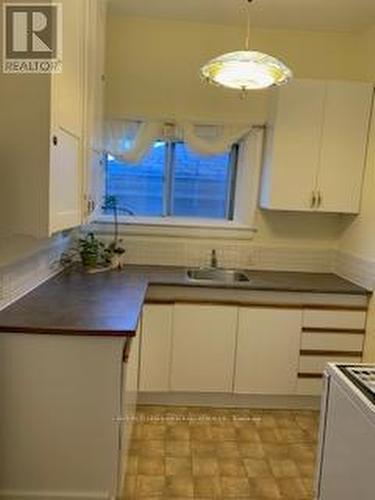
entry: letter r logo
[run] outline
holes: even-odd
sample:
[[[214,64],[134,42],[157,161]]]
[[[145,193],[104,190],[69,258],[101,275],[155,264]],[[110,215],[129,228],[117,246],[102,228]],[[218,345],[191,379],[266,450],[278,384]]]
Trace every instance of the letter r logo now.
[[[15,3],[4,5],[5,11],[5,26],[6,34],[5,38],[6,46],[6,57],[9,59],[39,59],[56,59],[58,54],[59,37],[58,30],[59,25],[58,20],[58,5],[44,4],[22,4]]]

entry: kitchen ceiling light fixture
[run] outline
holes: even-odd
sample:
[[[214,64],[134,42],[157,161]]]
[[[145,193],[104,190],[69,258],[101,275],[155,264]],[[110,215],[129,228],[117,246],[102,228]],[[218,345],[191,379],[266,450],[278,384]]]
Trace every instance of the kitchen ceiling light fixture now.
[[[253,0],[246,0],[247,4],[247,33],[245,45],[245,50],[227,53],[216,58],[208,62],[205,66],[201,68],[201,75],[208,83],[245,92],[249,90],[265,89],[274,86],[278,86],[289,82],[293,76],[292,71],[281,61],[272,56],[256,51],[250,50],[250,5]]]

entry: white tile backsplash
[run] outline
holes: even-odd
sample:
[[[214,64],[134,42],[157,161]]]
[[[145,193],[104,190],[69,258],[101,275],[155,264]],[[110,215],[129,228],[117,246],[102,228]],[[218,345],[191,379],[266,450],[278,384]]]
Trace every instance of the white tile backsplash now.
[[[130,264],[141,264],[183,266],[203,267],[209,265],[212,248],[217,251],[219,265],[228,268],[299,271],[316,272],[332,272],[335,265],[335,251],[330,249],[315,249],[303,247],[299,248],[255,246],[247,241],[203,240],[197,239],[163,238],[149,238],[133,236],[124,238],[123,244],[126,249],[126,261]],[[102,235],[103,238],[109,240],[109,237]]]
[[[58,236],[51,239],[48,244],[34,253],[30,254],[26,257],[4,267],[0,268],[0,310],[38,286],[61,270],[59,262],[61,254],[69,247],[71,240],[69,237]]]

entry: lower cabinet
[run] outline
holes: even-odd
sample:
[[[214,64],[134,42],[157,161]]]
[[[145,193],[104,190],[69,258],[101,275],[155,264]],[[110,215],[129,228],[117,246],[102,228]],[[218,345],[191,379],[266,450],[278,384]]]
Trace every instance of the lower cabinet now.
[[[193,303],[147,304],[144,309],[142,325],[140,375],[140,391],[144,393],[212,393],[276,396],[317,396],[321,394],[322,377],[326,364],[333,361],[358,362],[362,360],[366,318],[366,305],[338,305],[326,304],[310,305],[308,296],[305,305],[300,303],[281,306],[236,304],[232,305]]]
[[[293,394],[296,389],[300,344],[302,309],[246,308],[240,308],[239,312],[238,335],[234,389],[236,393],[247,393],[268,395],[284,395]]]
[[[145,306],[143,310],[142,329],[140,375],[140,391],[145,392],[165,392],[170,390],[170,367],[172,343],[172,335],[173,305],[154,305],[150,304]]]
[[[229,306],[195,305],[176,304],[174,308],[173,327],[173,339],[171,373],[171,390],[181,392],[216,392],[229,393],[233,391],[233,380],[236,338],[238,308]]]
[[[125,400],[134,389],[137,372],[136,349],[130,352],[129,363],[122,363],[125,339],[121,337],[82,336],[73,333],[69,335],[25,335],[16,333],[0,335],[0,399],[1,403],[0,418],[0,498],[29,499],[115,499],[119,489],[119,479],[121,431],[125,429],[126,423],[121,427],[124,405],[129,411],[129,405],[134,407],[135,399],[133,394],[132,405]],[[128,446],[123,434],[123,446]]]

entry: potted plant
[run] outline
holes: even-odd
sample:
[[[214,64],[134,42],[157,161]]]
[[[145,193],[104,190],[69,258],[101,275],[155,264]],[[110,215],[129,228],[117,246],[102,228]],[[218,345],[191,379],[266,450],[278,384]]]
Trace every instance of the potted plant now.
[[[93,232],[89,232],[85,237],[79,239],[78,245],[78,249],[82,262],[83,266],[86,268],[92,269],[97,267],[103,257],[104,253],[105,246],[96,236]]]

